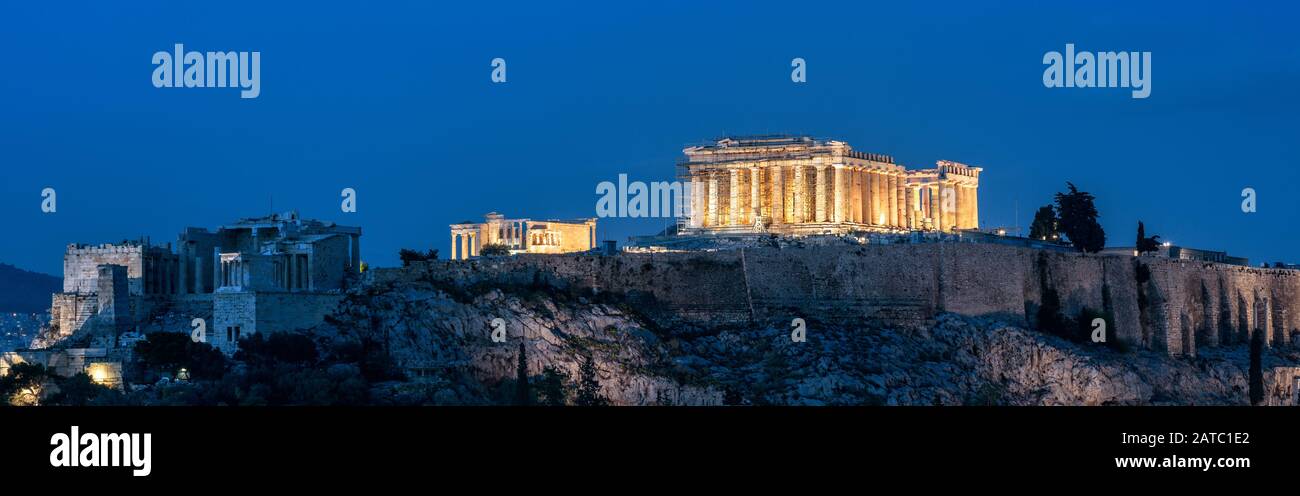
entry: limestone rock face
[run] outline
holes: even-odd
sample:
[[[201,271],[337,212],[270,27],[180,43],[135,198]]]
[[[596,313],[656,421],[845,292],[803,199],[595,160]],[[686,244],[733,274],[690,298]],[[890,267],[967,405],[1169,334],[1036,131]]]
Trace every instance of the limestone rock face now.
[[[629,316],[609,304],[560,304],[543,294],[528,298],[508,296],[496,289],[463,304],[444,292],[426,286],[346,298],[324,336],[328,339],[366,338],[384,345],[400,369],[423,371],[415,382],[433,385],[433,391],[416,392],[418,385],[389,386],[406,392],[376,391],[381,398],[388,392],[398,403],[401,395],[434,404],[490,404],[507,395],[495,395],[493,390],[516,378],[519,342],[525,344],[529,376],[537,377],[549,366],[576,380],[581,363],[588,354],[592,357],[603,396],[615,405],[640,405],[666,403],[704,405],[721,404],[721,392],[705,385],[686,385],[655,372],[669,365],[666,349]],[[494,319],[504,324],[505,342],[493,342]]]
[[[592,356],[602,395],[615,405],[768,405],[967,405],[972,404],[1055,405],[1247,404],[1248,360],[1245,347],[1225,347],[1202,352],[1198,358],[1172,358],[1155,351],[1117,352],[1097,346],[1075,344],[991,319],[943,314],[927,327],[911,329],[807,323],[807,342],[793,342],[784,322],[713,326],[681,325],[666,330],[640,315],[634,306],[614,299],[577,297],[550,289],[488,288],[469,293],[426,282],[405,282],[356,290],[343,301],[338,312],[314,332],[322,340],[366,340],[381,345],[411,380],[384,384],[371,393],[382,404],[508,404],[513,395],[519,343],[524,342],[530,379],[535,389],[544,367],[556,368],[576,381],[584,356]],[[1287,381],[1297,358],[1270,351],[1264,363],[1269,404],[1294,404]],[[494,318],[504,323],[505,343],[493,342]]]

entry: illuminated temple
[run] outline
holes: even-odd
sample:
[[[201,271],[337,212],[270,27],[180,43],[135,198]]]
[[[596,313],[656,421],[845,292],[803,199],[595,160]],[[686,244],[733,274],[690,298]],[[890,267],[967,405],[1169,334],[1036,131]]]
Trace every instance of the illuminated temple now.
[[[464,260],[479,256],[483,247],[495,245],[513,254],[528,253],[565,253],[591,250],[596,244],[596,218],[591,218],[565,221],[561,220],[508,219],[497,212],[485,214],[485,222],[477,223],[468,221],[450,225],[451,247],[447,257],[452,260]]]
[[[766,232],[789,234],[842,233],[856,231],[900,232],[905,231],[947,231],[978,228],[978,190],[981,168],[943,160],[930,169],[909,170],[886,155],[858,152],[845,142],[800,136],[762,136],[720,139],[707,145],[684,148],[686,160],[678,165],[682,182],[690,185],[690,216],[680,229],[682,234],[716,234]]]

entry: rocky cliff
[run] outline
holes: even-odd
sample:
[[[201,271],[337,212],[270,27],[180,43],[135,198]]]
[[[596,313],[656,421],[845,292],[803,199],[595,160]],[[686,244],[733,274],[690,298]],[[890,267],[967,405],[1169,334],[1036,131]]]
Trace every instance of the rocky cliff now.
[[[520,342],[524,344],[528,372],[534,385],[547,366],[576,379],[584,356],[593,359],[602,394],[616,405],[708,405],[729,404],[828,405],[1069,405],[1248,404],[1248,352],[1244,345],[1209,348],[1194,356],[1171,357],[1165,352],[1074,343],[1027,328],[1015,318],[939,313],[936,318],[910,325],[892,325],[885,321],[828,319],[805,314],[807,341],[792,341],[789,318],[738,319],[730,312],[710,324],[705,300],[684,319],[644,296],[567,284],[544,271],[514,273],[509,279],[439,278],[437,272],[415,267],[405,277],[387,278],[351,292],[331,320],[316,331],[320,339],[364,341],[381,345],[412,381],[385,384],[373,392],[380,403],[489,404],[511,401]],[[1289,347],[1265,350],[1263,371],[1268,404],[1294,404],[1298,357]],[[493,342],[494,319],[504,322],[505,342]],[[715,268],[703,264],[698,269],[707,274]]]
[[[943,313],[988,317],[1023,327],[1051,327],[1038,322],[1042,306],[1056,306],[1064,317],[1074,319],[1091,312],[1105,313],[1110,336],[1128,346],[1188,356],[1219,346],[1233,346],[1248,341],[1259,330],[1267,347],[1288,347],[1300,331],[1300,270],[1254,268],[1170,258],[1068,253],[986,243],[851,243],[852,238],[835,237],[822,244],[800,238],[765,247],[658,253],[624,253],[617,256],[568,255],[507,257],[432,263],[412,269],[379,269],[370,276],[376,282],[412,281],[427,278],[449,281],[459,286],[530,283],[535,276],[562,289],[573,287],[621,294],[661,325],[681,323],[710,326],[814,317],[838,323],[881,323],[904,327],[932,325],[933,316]]]

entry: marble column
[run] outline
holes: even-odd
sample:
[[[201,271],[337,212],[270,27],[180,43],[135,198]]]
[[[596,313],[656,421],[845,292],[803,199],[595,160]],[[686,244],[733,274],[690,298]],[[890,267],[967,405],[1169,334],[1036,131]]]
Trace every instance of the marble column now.
[[[958,183],[954,185],[955,201],[956,208],[954,214],[954,225],[959,229],[963,229],[967,227],[966,223],[965,188],[962,184]]]
[[[741,221],[740,215],[741,213],[741,198],[740,169],[732,169],[727,172],[731,175],[731,188],[727,191],[729,200],[727,212],[728,224],[733,226],[740,225]]]
[[[718,225],[719,216],[718,207],[719,198],[718,187],[718,179],[716,174],[709,174],[707,200],[707,210],[706,225],[710,226],[714,226]]]
[[[861,222],[862,214],[862,200],[863,196],[861,176],[860,171],[856,168],[850,168],[848,172],[849,174],[849,206],[847,210],[847,216],[849,221],[857,223]]]
[[[885,226],[889,225],[889,217],[888,213],[889,203],[889,197],[886,193],[888,189],[888,175],[878,170],[875,176],[875,187],[873,192],[876,196],[875,205],[875,221],[878,225]]]
[[[867,224],[871,224],[871,186],[872,188],[870,170],[863,169],[859,171],[860,189],[860,206],[861,214],[858,221]]]
[[[770,214],[773,220],[773,224],[784,223],[786,220],[786,209],[787,201],[785,197],[784,174],[784,168],[780,165],[775,165],[768,168],[770,179],[770,191],[769,195],[770,209]]]
[[[845,208],[846,204],[845,197],[845,181],[847,176],[843,166],[837,165],[834,168],[834,190],[833,194],[834,206],[833,222],[840,223],[845,222]]]
[[[951,198],[947,203],[949,209],[947,213],[946,225],[951,229],[955,228],[959,229],[958,221],[960,208],[960,201],[958,187],[956,183],[949,183],[948,187]]]
[[[816,173],[815,177],[814,210],[814,220],[817,222],[827,222],[827,202],[829,195],[827,193],[828,174],[826,165],[819,165],[815,167]]]
[[[938,213],[937,217],[938,223],[938,227],[940,231],[947,231],[949,226],[948,217],[949,204],[951,196],[951,192],[946,185],[940,182],[938,186],[938,196],[937,200],[938,208]]]
[[[920,208],[918,226],[925,227],[926,220],[930,218],[930,202],[929,198],[930,192],[930,187],[922,185],[918,187],[919,203],[919,210]]]
[[[867,169],[864,173],[865,186],[864,191],[866,195],[865,202],[865,223],[872,225],[878,224],[878,213],[879,212],[878,203],[879,196],[877,191],[878,183],[878,178],[873,170]]]
[[[939,187],[932,183],[926,189],[926,217],[930,219],[932,229],[939,229]]]
[[[802,165],[795,165],[793,173],[793,200],[794,210],[791,222],[796,223],[801,223],[805,221],[805,217],[804,212],[806,208],[806,194],[805,167]]]
[[[971,200],[971,194],[973,190],[969,185],[964,186],[962,195],[963,201],[962,210],[963,214],[963,218],[966,228],[974,228],[975,226],[974,218],[972,210],[973,203]]]
[[[911,208],[910,197],[908,194],[908,187],[905,173],[899,176],[899,222],[901,227],[906,228],[910,228],[910,212]]]
[[[962,212],[962,198],[961,185],[958,183],[952,183],[950,186],[952,193],[952,209],[949,213],[950,219],[950,224],[953,228],[960,229],[964,227],[961,216]]]
[[[749,198],[750,202],[749,219],[749,224],[754,224],[756,219],[761,218],[762,198],[760,169],[756,166],[751,166],[749,172],[749,181],[750,191]]]
[[[888,202],[886,215],[887,217],[887,224],[892,227],[898,227],[898,213],[897,176],[891,172],[887,176],[887,187]]]
[[[916,225],[915,220],[915,214],[916,210],[915,206],[916,202],[916,196],[914,188],[910,187],[905,187],[905,207],[904,211],[905,215],[905,227],[909,229],[915,229]]]
[[[959,229],[966,229],[966,197],[965,193],[966,187],[963,187],[961,183],[953,183],[953,205],[957,205],[957,209],[953,209],[953,226]]]

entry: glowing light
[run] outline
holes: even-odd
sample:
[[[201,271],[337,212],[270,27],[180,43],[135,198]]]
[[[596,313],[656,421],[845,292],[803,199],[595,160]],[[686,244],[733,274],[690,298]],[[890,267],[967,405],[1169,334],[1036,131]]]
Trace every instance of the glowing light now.
[[[110,385],[116,381],[117,375],[108,363],[93,363],[86,367],[86,372],[94,383],[101,384]]]

